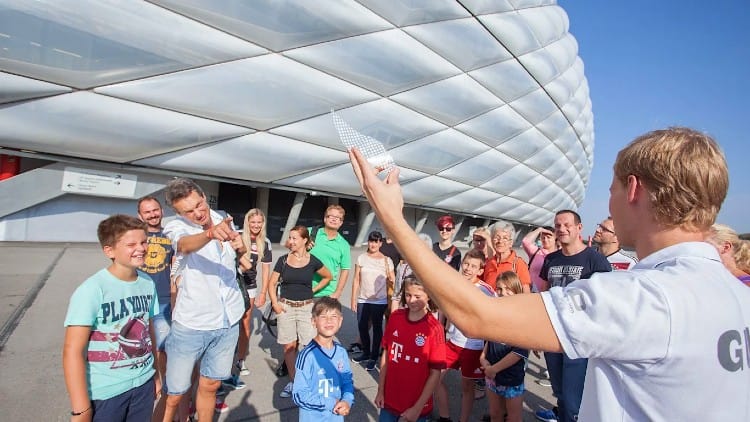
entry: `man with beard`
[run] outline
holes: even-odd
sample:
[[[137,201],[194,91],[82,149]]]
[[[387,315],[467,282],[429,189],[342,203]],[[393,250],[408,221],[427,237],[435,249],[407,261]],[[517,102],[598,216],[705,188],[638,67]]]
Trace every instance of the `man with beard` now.
[[[637,261],[629,256],[624,254],[621,249],[619,240],[614,230],[614,224],[610,216],[597,226],[593,240],[598,246],[599,250],[607,259],[610,263],[613,271],[627,270],[635,266]]]
[[[156,368],[162,380],[166,375],[166,354],[164,350],[164,343],[170,329],[171,322],[170,272],[174,254],[171,241],[164,233],[162,229],[162,207],[159,201],[153,196],[146,196],[138,200],[137,207],[138,218],[147,224],[147,237],[148,245],[143,265],[140,269],[149,275],[155,284],[160,308],[159,314],[154,317],[151,322],[155,335],[154,354],[156,362]],[[161,395],[154,411],[154,420],[161,419],[166,403],[166,395]]]

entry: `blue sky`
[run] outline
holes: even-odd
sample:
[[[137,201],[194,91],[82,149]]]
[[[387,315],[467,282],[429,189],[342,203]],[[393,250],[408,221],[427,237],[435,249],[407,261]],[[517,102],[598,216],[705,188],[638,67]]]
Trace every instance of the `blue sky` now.
[[[658,0],[637,0],[624,2],[559,0],[558,4],[567,12],[570,22],[570,31],[578,41],[579,56],[583,59],[593,105],[595,140],[595,161],[586,195],[580,210],[584,224],[584,233],[592,234],[596,224],[608,215],[608,188],[611,181],[611,170],[617,152],[636,136],[654,129],[677,125],[690,127],[709,133],[718,141],[727,157],[730,174],[730,189],[717,221],[731,226],[739,232],[750,232],[750,123],[750,26],[750,0],[719,0],[715,2]]]

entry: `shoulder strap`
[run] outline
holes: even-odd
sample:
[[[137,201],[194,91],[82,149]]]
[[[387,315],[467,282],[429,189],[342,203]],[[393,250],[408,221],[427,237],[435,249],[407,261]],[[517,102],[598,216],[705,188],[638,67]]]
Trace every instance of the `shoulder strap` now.
[[[452,246],[448,254],[448,256],[452,256],[456,249],[455,245],[452,245]]]
[[[539,252],[541,249],[541,247],[538,247],[537,249],[532,255],[529,261],[529,268],[535,257]]]

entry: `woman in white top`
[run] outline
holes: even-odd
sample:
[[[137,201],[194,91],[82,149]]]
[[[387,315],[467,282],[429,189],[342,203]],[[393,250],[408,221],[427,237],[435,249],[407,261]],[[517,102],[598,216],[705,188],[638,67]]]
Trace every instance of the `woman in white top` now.
[[[365,362],[367,371],[374,370],[379,351],[383,330],[383,317],[389,300],[388,295],[388,283],[394,280],[394,267],[392,261],[380,252],[380,248],[384,239],[382,233],[373,230],[368,236],[368,247],[367,252],[359,256],[355,265],[354,277],[352,286],[351,309],[357,312],[359,333],[362,346],[362,352],[351,359],[355,362]],[[372,327],[372,339],[370,338],[369,329],[370,323]]]

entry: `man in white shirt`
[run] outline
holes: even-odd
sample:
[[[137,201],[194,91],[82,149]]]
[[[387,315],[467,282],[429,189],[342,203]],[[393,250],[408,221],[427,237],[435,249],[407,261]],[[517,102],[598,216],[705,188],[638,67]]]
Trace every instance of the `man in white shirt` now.
[[[750,306],[750,291],[725,269],[714,247],[703,242],[704,232],[711,227],[728,190],[727,164],[716,142],[706,135],[684,127],[653,131],[636,139],[618,154],[614,169],[609,208],[622,245],[633,247],[641,260],[632,270],[601,273],[543,293],[515,295],[507,298],[488,298],[464,282],[422,244],[402,216],[403,201],[396,168],[383,182],[357,149],[350,152],[353,168],[375,213],[440,308],[465,334],[528,349],[563,352],[571,358],[589,358],[579,421],[655,421],[704,419],[713,420],[750,420]]]
[[[599,223],[597,227],[592,241],[597,244],[600,252],[604,255],[610,263],[613,271],[627,270],[633,267],[637,262],[636,260],[622,252],[619,241],[614,229],[614,223],[611,216]]]
[[[166,342],[168,395],[164,421],[171,422],[182,395],[190,391],[193,368],[198,358],[200,373],[196,402],[196,409],[199,420],[208,421],[213,419],[216,392],[222,380],[230,376],[238,334],[238,323],[245,310],[243,298],[236,279],[235,266],[236,250],[244,251],[241,236],[234,230],[230,217],[224,218],[209,207],[202,189],[191,179],[178,178],[169,182],[165,188],[166,202],[173,207],[178,216],[164,227],[164,232],[170,239],[181,263],[181,279],[172,318],[172,327]]]

